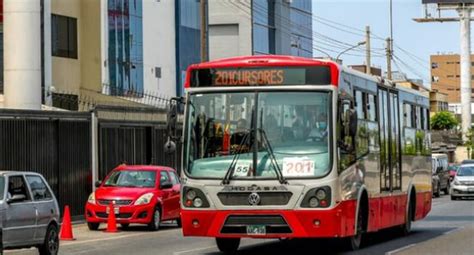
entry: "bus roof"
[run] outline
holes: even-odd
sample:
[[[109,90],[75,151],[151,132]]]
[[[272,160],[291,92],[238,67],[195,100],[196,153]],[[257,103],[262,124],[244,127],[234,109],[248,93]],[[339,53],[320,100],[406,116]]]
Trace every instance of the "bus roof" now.
[[[219,68],[250,68],[255,67],[278,66],[329,66],[331,73],[331,84],[337,86],[338,84],[340,66],[336,62],[328,60],[305,58],[301,57],[278,55],[258,55],[254,56],[243,56],[221,59],[192,65],[187,69],[187,73],[185,85],[185,89],[190,87],[190,77],[191,71],[196,69]]]

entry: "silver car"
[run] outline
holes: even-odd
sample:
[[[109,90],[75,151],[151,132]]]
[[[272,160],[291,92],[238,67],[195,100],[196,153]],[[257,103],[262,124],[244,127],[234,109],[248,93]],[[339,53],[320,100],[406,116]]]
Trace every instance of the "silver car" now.
[[[458,169],[451,185],[451,199],[454,200],[465,197],[474,197],[474,164],[462,164]]]
[[[47,182],[40,174],[29,172],[0,171],[0,226],[3,248],[6,249],[37,247],[41,255],[54,255],[58,253],[59,245],[59,210],[57,201]]]

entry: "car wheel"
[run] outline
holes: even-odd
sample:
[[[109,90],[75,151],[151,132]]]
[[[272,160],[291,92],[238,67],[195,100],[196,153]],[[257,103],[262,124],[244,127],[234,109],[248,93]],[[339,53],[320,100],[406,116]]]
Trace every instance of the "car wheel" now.
[[[149,230],[153,231],[157,231],[159,229],[161,222],[161,213],[159,208],[156,208],[153,214],[153,216],[150,223],[148,225]]]
[[[445,190],[444,188],[444,193],[445,195],[449,195],[450,193],[450,182],[448,181]]]
[[[216,238],[216,242],[218,249],[222,252],[226,254],[234,254],[238,250],[240,243],[240,238]]]
[[[58,254],[59,246],[59,238],[58,229],[55,225],[50,225],[47,230],[43,244],[38,248],[39,252],[40,255],[54,255]]]
[[[128,228],[130,224],[128,223],[121,223],[122,230],[123,229],[128,229]]]
[[[87,225],[89,230],[94,231],[98,230],[98,229],[100,225],[100,223],[94,223],[88,222]]]

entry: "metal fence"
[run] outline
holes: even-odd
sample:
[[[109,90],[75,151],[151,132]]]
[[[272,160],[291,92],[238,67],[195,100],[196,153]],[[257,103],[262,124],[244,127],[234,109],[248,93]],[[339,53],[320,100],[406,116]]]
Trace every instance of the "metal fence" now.
[[[94,176],[102,179],[114,168],[122,162],[129,164],[153,164],[170,166],[176,168],[180,165],[178,154],[170,155],[164,153],[163,148],[167,138],[165,117],[167,112],[163,110],[114,107],[103,108],[99,107],[92,112],[70,112],[14,110],[0,109],[0,170],[34,171],[42,174],[51,186],[58,199],[61,209],[66,205],[70,206],[72,216],[82,216],[84,211],[84,205],[92,189]],[[95,127],[93,120],[94,117],[98,119]],[[98,161],[95,168],[93,157]],[[98,136],[92,136],[95,131]]]
[[[6,110],[1,109],[0,114],[0,169],[5,170],[34,171],[42,174],[48,181],[59,201],[61,208],[66,204],[71,205],[71,213],[76,216],[83,213],[83,205],[92,188],[90,180],[91,169],[90,122],[90,114],[86,113],[53,112]]]

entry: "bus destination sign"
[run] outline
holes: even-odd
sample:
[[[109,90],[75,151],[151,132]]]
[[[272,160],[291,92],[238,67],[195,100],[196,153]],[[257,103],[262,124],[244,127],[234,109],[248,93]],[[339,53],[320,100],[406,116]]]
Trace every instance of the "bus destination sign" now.
[[[197,87],[222,86],[254,86],[277,85],[305,85],[309,84],[316,85],[330,84],[330,74],[329,67],[323,66],[316,66],[312,67],[276,67],[254,68],[230,68],[208,69],[199,69],[193,70],[191,80],[191,87]]]

